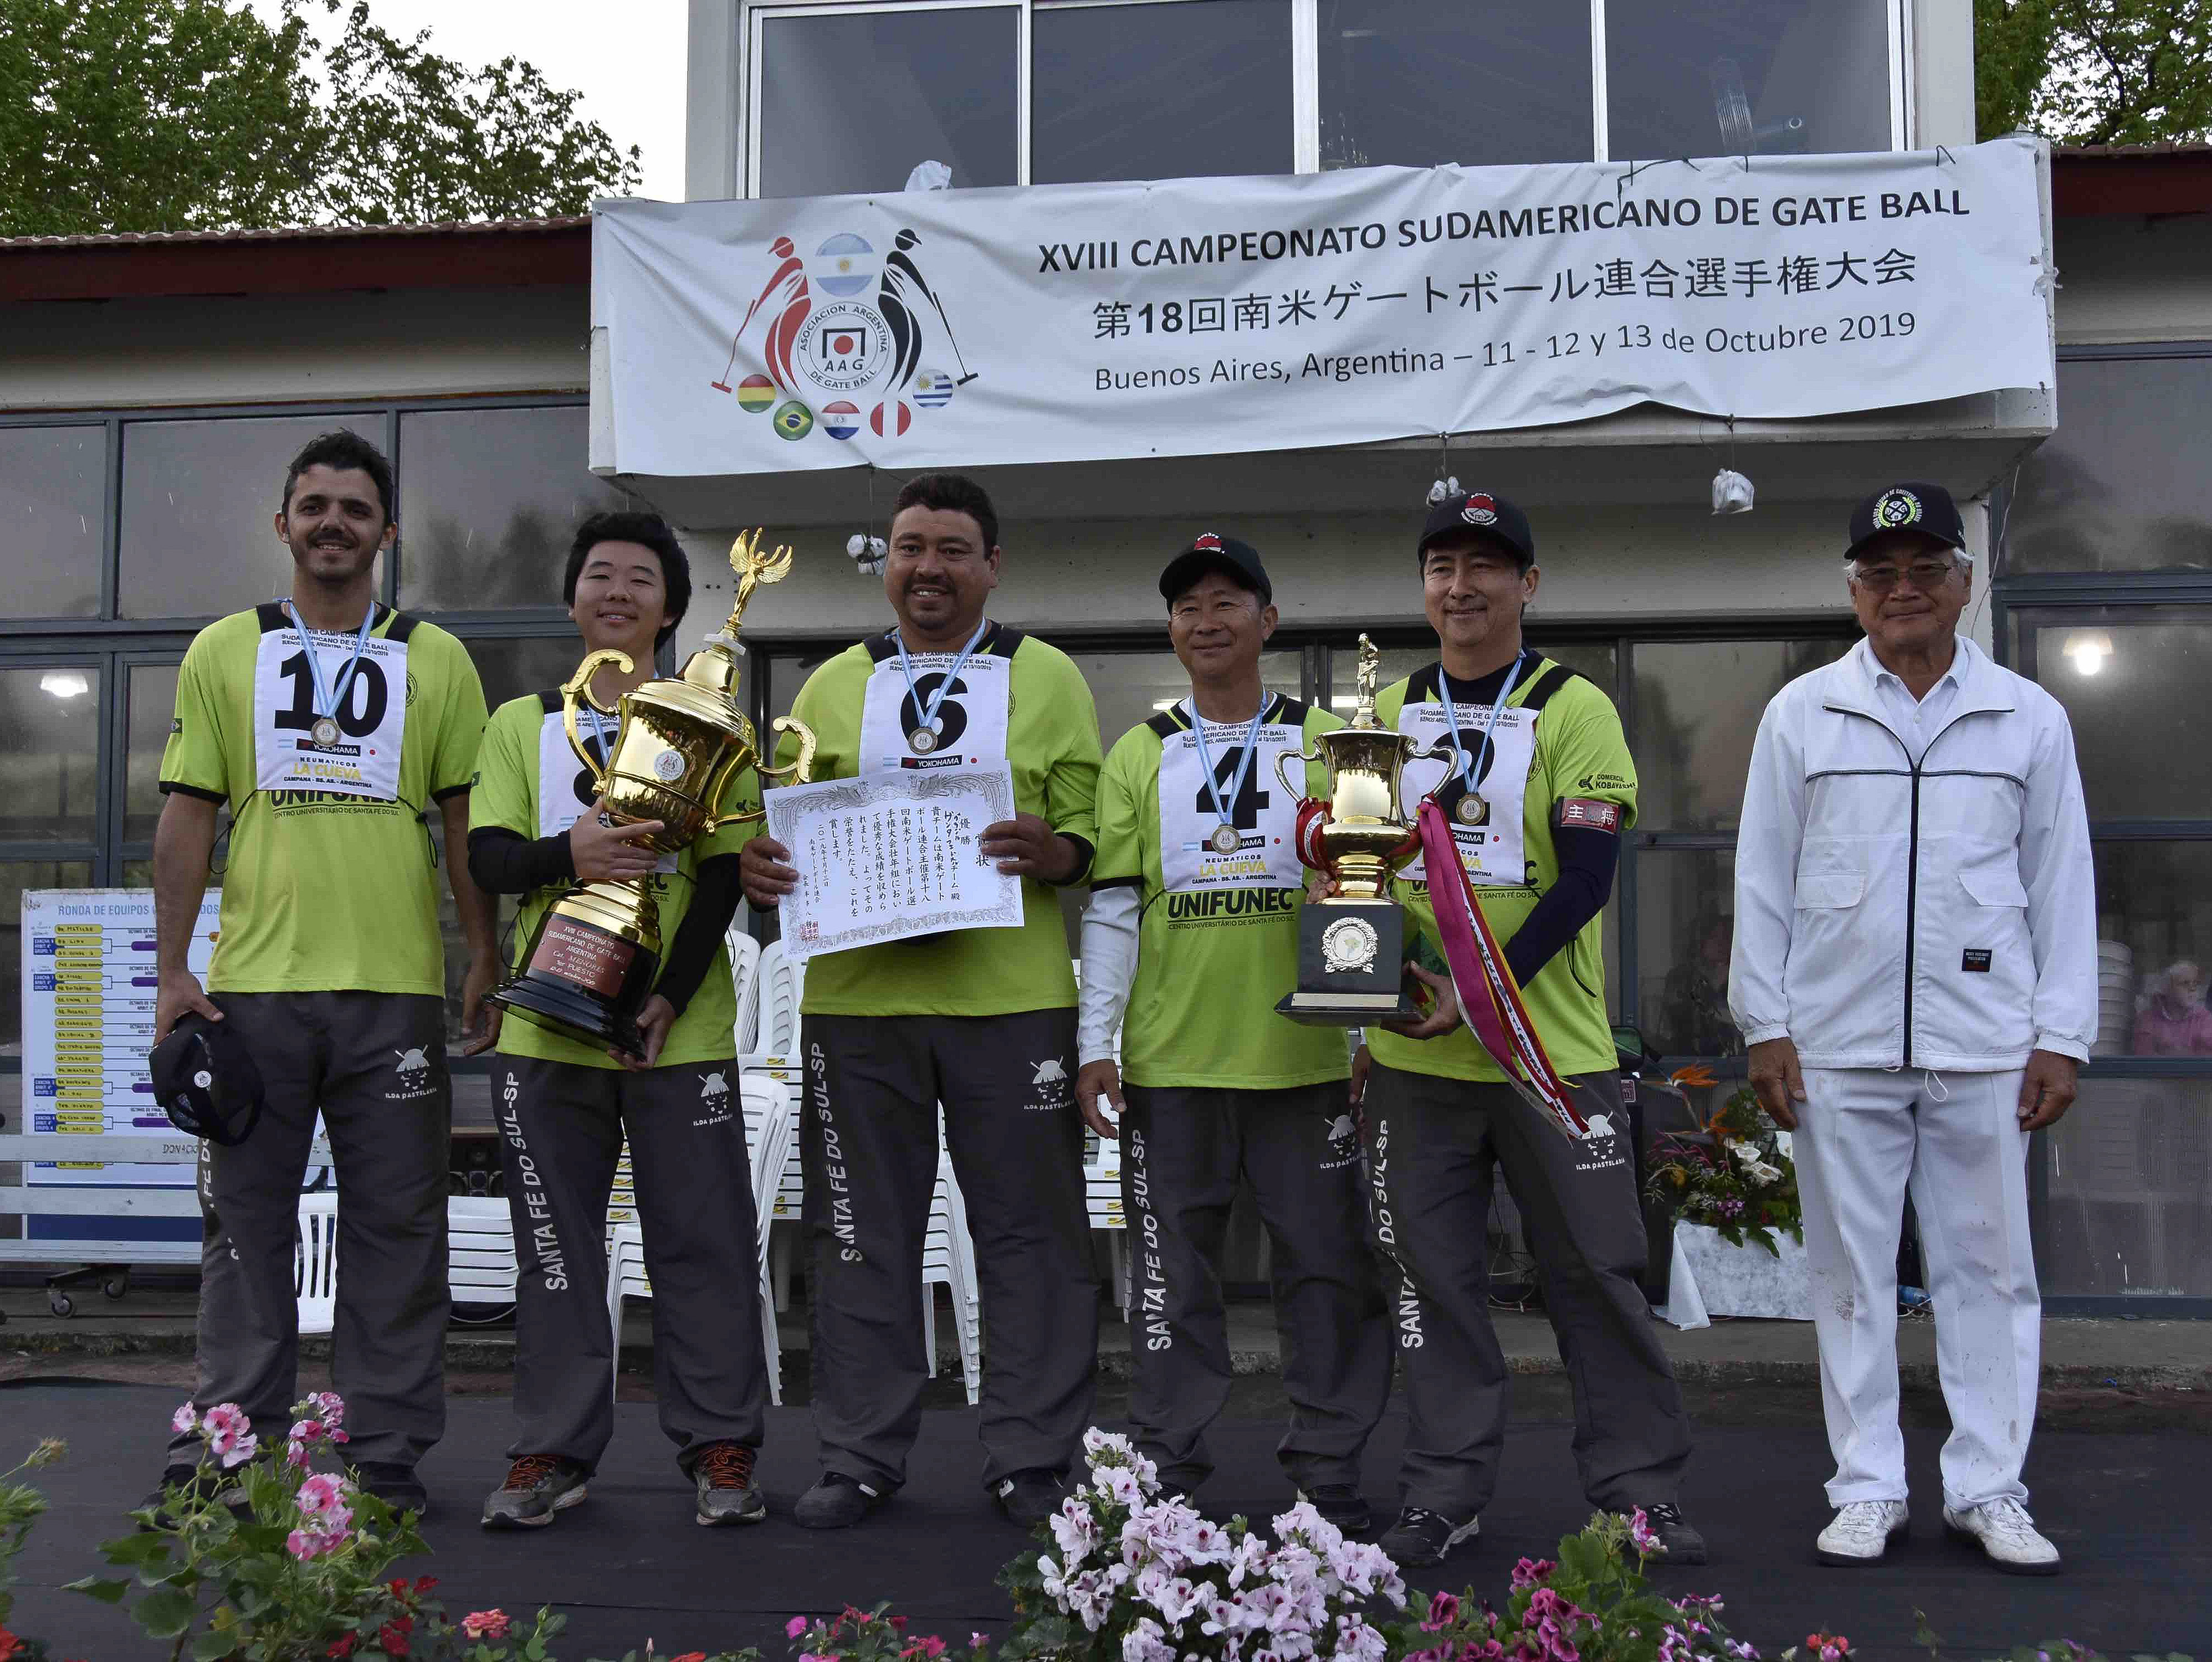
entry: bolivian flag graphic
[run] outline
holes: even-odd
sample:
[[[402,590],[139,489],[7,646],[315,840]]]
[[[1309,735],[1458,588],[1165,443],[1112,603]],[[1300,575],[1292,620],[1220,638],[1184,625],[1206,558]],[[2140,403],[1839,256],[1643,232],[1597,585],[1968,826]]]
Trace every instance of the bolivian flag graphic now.
[[[774,403],[778,391],[772,380],[765,375],[757,374],[746,378],[738,385],[736,395],[741,409],[750,413],[762,413]]]

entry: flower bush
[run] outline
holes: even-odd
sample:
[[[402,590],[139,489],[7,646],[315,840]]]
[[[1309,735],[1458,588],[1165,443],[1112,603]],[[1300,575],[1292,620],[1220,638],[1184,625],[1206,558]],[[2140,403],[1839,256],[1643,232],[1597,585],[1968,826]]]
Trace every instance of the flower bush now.
[[[1406,1588],[1394,1564],[1378,1548],[1348,1541],[1305,1502],[1273,1519],[1274,1540],[1254,1532],[1241,1517],[1220,1526],[1201,1516],[1180,1496],[1162,1496],[1155,1467],[1121,1436],[1091,1429],[1084,1439],[1089,1476],[1048,1524],[1051,1542],[1018,1558],[1000,1578],[1013,1598],[1018,1621],[1000,1651],[1012,1662],[1048,1656],[1079,1662],[1291,1662],[1306,1658],[1385,1662],[1385,1635],[1367,1619],[1372,1602],[1405,1607]]]
[[[1674,1135],[1657,1139],[1645,1183],[1648,1197],[1671,1205],[1681,1220],[1709,1227],[1734,1245],[1754,1244],[1778,1257],[1778,1233],[1802,1241],[1802,1214],[1794,1162],[1779,1146],[1778,1131],[1747,1083],[1731,1095],[1705,1124],[1711,1145]],[[1677,1086],[1710,1085],[1712,1077],[1700,1070],[1685,1070],[1673,1077]]]
[[[54,1463],[66,1453],[66,1446],[57,1440],[44,1440],[14,1469],[0,1474],[0,1662],[45,1662],[48,1649],[43,1641],[24,1638],[11,1631],[15,1586],[14,1561],[21,1554],[40,1515],[46,1510],[46,1498],[37,1489],[16,1480],[23,1471]]]
[[[887,1603],[865,1611],[848,1604],[834,1620],[794,1616],[785,1628],[794,1662],[934,1662],[948,1654],[947,1642],[939,1636],[908,1635],[907,1618],[890,1615]],[[985,1635],[975,1633],[970,1638],[970,1656],[963,1662],[979,1662],[987,1653]]]

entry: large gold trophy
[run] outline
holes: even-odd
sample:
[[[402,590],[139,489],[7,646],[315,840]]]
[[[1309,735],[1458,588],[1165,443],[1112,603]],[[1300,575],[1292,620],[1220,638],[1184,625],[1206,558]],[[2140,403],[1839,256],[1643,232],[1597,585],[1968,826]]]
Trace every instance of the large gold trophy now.
[[[1356,710],[1349,725],[1316,736],[1314,752],[1279,755],[1276,771],[1294,796],[1304,797],[1303,782],[1286,772],[1289,763],[1322,761],[1328,775],[1325,816],[1302,829],[1303,856],[1335,877],[1339,892],[1301,909],[1298,986],[1276,1006],[1279,1013],[1305,1024],[1349,1027],[1418,1016],[1421,1011],[1401,990],[1405,938],[1404,910],[1386,894],[1392,876],[1414,853],[1413,828],[1400,799],[1401,767],[1418,749],[1413,737],[1382,727],[1374,713],[1381,654],[1365,634],[1359,636]]]
[[[755,587],[782,579],[793,557],[787,545],[763,555],[758,529],[735,541],[729,558],[738,579],[734,604],[722,631],[688,659],[677,678],[652,680],[622,695],[612,709],[592,696],[591,677],[606,663],[629,673],[633,660],[617,650],[592,652],[562,689],[568,739],[605,798],[606,816],[616,823],[662,822],[643,846],[671,854],[717,828],[761,818],[762,808],[722,816],[714,810],[732,775],[751,766],[764,781],[805,782],[817,743],[811,731],[787,717],[775,721],[774,731],[798,734],[800,753],[787,768],[762,766],[753,725],[737,700],[740,676],[737,631]],[[489,997],[518,1017],[585,1043],[643,1054],[635,1019],[657,977],[663,946],[653,878],[588,883],[571,889],[547,908],[533,933],[523,967]],[[616,740],[603,768],[584,743],[577,728],[580,703],[620,719]]]

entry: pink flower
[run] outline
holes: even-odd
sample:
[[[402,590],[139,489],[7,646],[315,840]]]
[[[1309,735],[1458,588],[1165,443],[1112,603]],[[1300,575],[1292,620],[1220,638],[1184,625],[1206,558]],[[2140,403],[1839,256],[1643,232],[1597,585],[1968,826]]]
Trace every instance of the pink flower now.
[[[179,1406],[172,1416],[173,1432],[180,1435],[194,1432],[198,1427],[198,1418],[194,1405],[188,1402]]]
[[[349,1522],[350,1513],[346,1502],[351,1487],[343,1477],[328,1474],[314,1474],[301,1481],[296,1497],[299,1511],[315,1526],[326,1530],[343,1530]]]
[[[286,1541],[287,1551],[298,1561],[307,1562],[335,1550],[344,1540],[343,1535],[317,1531],[295,1529],[289,1533]]]
[[[1518,1562],[1510,1574],[1510,1587],[1516,1591],[1540,1586],[1547,1580],[1556,1568],[1554,1562],[1548,1560],[1533,1560],[1524,1557]]]
[[[810,1624],[807,1618],[803,1616],[795,1616],[787,1623],[786,1631],[787,1638],[795,1639],[806,1631]]]
[[[1663,1550],[1660,1538],[1650,1529],[1645,1512],[1640,1507],[1633,1509],[1629,1518],[1629,1539],[1639,1556],[1648,1556]]]
[[[1461,1606],[1458,1596],[1440,1592],[1432,1595],[1427,1618],[1421,1625],[1424,1631],[1434,1632],[1442,1630],[1457,1622]]]
[[[511,1619],[500,1610],[495,1608],[489,1610],[472,1612],[464,1617],[461,1624],[465,1635],[472,1640],[502,1640],[507,1635]]]

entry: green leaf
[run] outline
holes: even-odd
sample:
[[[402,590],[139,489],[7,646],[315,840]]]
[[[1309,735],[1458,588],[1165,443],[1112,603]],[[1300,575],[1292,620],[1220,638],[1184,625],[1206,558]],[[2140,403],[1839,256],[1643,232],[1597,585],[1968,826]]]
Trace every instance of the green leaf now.
[[[175,1639],[188,1630],[197,1613],[197,1601],[189,1594],[175,1588],[162,1587],[149,1593],[137,1603],[134,1612],[147,1635],[156,1639]]]
[[[200,1635],[191,1645],[191,1653],[195,1662],[220,1662],[220,1659],[230,1655],[236,1647],[237,1640],[231,1633],[222,1631],[209,1631]]]
[[[170,1538],[162,1532],[142,1532],[100,1543],[100,1550],[106,1562],[118,1565],[147,1563],[166,1558],[169,1551]]]
[[[90,1576],[64,1585],[63,1590],[78,1592],[108,1604],[119,1604],[132,1585],[126,1580],[104,1580]]]

